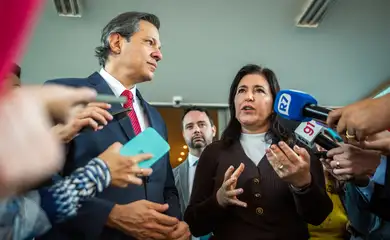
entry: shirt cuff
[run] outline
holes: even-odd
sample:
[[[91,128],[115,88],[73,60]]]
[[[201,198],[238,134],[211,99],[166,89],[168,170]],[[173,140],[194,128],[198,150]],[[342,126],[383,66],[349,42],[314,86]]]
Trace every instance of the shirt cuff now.
[[[373,181],[378,184],[383,185],[384,185],[386,172],[387,162],[387,157],[382,155],[381,158],[380,163],[375,172],[373,178],[372,176],[372,181]]]
[[[374,181],[372,180],[370,180],[367,186],[363,187],[356,187],[361,196],[367,201],[365,202],[370,202],[374,189]]]

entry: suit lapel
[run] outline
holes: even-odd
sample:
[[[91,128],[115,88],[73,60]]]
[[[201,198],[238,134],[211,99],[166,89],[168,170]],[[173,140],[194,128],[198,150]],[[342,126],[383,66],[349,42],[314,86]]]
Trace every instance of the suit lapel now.
[[[89,82],[98,93],[98,94],[102,94],[115,95],[109,86],[99,73],[96,72],[94,73],[88,77],[88,80]],[[114,112],[122,110],[123,108],[120,103],[115,103],[110,105],[113,107],[109,110],[112,112]]]
[[[96,72],[89,76],[88,79],[90,83],[96,90],[99,94],[104,94],[115,95],[109,86],[99,73]],[[122,129],[125,133],[130,141],[135,135],[129,118],[128,117],[124,117],[120,119],[118,119],[118,121]],[[117,103],[112,103],[111,106],[110,113],[114,113],[120,111],[124,109],[121,104]]]
[[[183,198],[185,205],[185,209],[188,206],[190,197],[189,180],[189,163],[188,158],[187,158],[183,166],[180,170],[179,174],[181,190],[183,194]]]
[[[140,93],[137,88],[136,94],[138,98],[140,101],[141,105],[144,110],[145,113],[147,117],[147,119],[151,127],[155,128],[158,124],[155,119],[152,115],[151,106],[145,101]]]
[[[161,117],[159,117],[158,113],[155,108],[148,104],[143,98],[139,91],[137,90],[136,94],[140,102],[148,121],[150,127],[153,127],[161,136],[165,136],[166,134],[166,129],[163,127],[165,126],[164,122],[161,122]]]

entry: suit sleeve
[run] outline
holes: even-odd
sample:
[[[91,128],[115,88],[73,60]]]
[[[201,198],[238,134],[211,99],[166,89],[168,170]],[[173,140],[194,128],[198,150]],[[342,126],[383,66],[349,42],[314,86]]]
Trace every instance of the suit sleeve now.
[[[96,198],[92,198],[85,201],[82,205],[75,217],[61,224],[61,229],[66,232],[66,231],[70,230],[71,232],[75,231],[80,233],[85,236],[91,237],[94,239],[98,238],[106,224],[110,213],[115,204],[112,202],[107,200]],[[56,84],[75,87],[82,87],[81,82],[77,81],[54,80],[50,80],[44,83],[47,84]],[[73,164],[73,160],[69,158],[69,152],[68,152],[64,169],[69,172],[70,169],[66,169]],[[70,144],[67,148],[70,152],[72,147]],[[76,85],[79,84],[80,86]]]
[[[372,222],[378,221],[378,217],[373,215],[370,211],[368,207],[368,203],[364,196],[360,193],[359,188],[352,183],[348,181],[345,185],[345,191],[344,204],[347,215],[352,227],[361,233],[367,233],[371,229],[366,226],[372,226]]]
[[[375,214],[382,218],[382,219],[386,221],[390,221],[390,209],[389,205],[390,201],[390,164],[386,164],[385,178],[384,185],[383,185],[376,183],[374,185],[374,189],[370,202],[370,210]],[[387,160],[385,161],[388,161],[390,156],[386,156]]]
[[[302,191],[297,191],[292,189],[297,211],[307,223],[314,225],[320,225],[327,217],[331,212],[333,208],[332,202],[326,192],[325,183],[325,178],[322,165],[319,159],[315,156],[311,154],[311,165],[310,163],[311,171],[312,181],[309,187]]]
[[[178,218],[180,220],[182,220],[182,216],[180,208],[180,204],[179,200],[178,191],[175,184],[175,181],[172,168],[170,163],[169,154],[167,154],[166,159],[167,159],[166,163],[167,173],[166,180],[164,188],[164,196],[165,204],[166,202],[169,206],[169,207],[166,213],[167,215]],[[166,141],[167,139],[167,130],[165,125],[164,129],[165,135]]]
[[[71,175],[64,178],[59,177],[60,179],[54,184],[49,187],[44,187],[38,190],[41,200],[41,206],[45,211],[49,219],[53,223],[60,222],[72,217],[77,214],[79,208],[82,202],[96,195],[96,193],[101,192],[110,185],[111,177],[108,167],[102,160],[95,158],[90,161],[86,166],[76,169]]]
[[[382,185],[384,185],[385,181],[386,170],[387,164],[387,160],[385,156],[381,156],[381,161],[375,172],[373,177],[370,180],[367,186],[361,187],[357,187],[357,189],[356,189],[364,198],[368,202],[370,201],[373,193],[374,192],[375,184]]]

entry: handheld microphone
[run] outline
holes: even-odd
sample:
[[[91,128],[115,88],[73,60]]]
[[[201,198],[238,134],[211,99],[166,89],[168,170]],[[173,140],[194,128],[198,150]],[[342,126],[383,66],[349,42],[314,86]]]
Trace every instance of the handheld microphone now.
[[[118,111],[111,113],[111,114],[115,120],[120,121],[126,117],[127,117],[128,112],[134,110],[131,108],[126,108],[122,109]],[[85,128],[81,129],[80,133],[83,132],[94,131],[93,128],[92,128],[88,126],[89,127],[83,127]]]
[[[339,134],[334,130],[328,127],[324,124],[320,122],[315,122],[319,125],[323,126],[324,128],[324,133],[329,136],[331,136],[329,137],[337,142],[343,142],[343,140]]]
[[[294,133],[298,140],[299,140],[310,148],[313,148],[315,143],[319,145],[325,149],[328,150],[339,147],[339,145],[331,140],[331,139],[325,136],[324,131],[324,127],[323,127],[312,120],[307,122],[302,122],[296,129]]]
[[[294,90],[280,90],[277,95],[274,106],[274,111],[281,116],[286,119],[298,121],[303,122],[307,122],[313,119],[321,121],[326,122],[328,115],[331,110],[327,108],[323,107],[317,105],[317,101],[314,97],[309,94],[300,91]]]

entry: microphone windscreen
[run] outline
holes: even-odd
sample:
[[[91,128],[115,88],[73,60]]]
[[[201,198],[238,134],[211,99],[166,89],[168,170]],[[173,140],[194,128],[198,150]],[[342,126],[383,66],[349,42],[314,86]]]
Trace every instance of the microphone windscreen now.
[[[292,90],[282,90],[277,93],[274,105],[274,110],[277,114],[286,119],[298,121],[302,122],[306,122],[312,119],[304,116],[303,111],[306,106],[312,104],[317,105],[317,101],[314,97],[306,93],[300,91]]]

